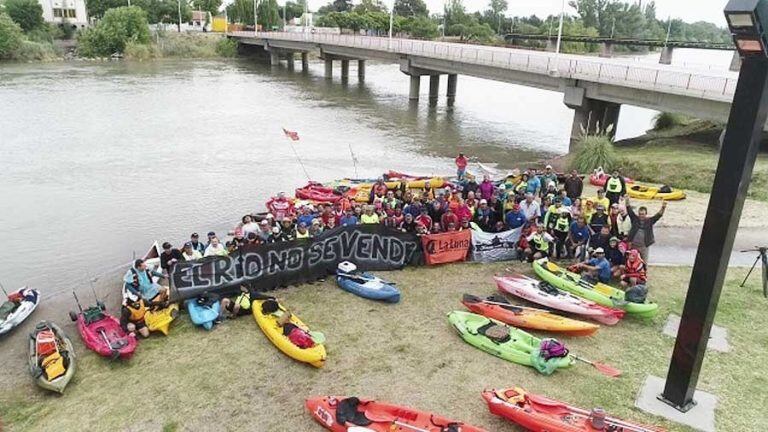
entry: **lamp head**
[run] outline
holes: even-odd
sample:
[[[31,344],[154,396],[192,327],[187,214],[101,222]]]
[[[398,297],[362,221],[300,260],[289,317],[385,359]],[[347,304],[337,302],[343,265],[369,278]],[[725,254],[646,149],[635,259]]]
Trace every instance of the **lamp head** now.
[[[768,41],[764,32],[768,27],[768,0],[730,0],[726,6],[724,12],[735,44],[738,51],[742,57],[759,55],[768,56]]]

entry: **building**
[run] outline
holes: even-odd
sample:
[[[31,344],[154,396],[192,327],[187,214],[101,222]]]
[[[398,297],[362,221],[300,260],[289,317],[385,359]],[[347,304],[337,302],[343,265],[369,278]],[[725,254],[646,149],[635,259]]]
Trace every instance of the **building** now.
[[[189,24],[189,30],[196,31],[211,31],[211,17],[209,12],[205,11],[192,11],[192,17]]]
[[[74,28],[85,28],[88,24],[88,18],[86,8],[85,0],[38,0],[43,10],[43,17],[46,22],[58,25],[63,25],[63,23],[70,25]]]

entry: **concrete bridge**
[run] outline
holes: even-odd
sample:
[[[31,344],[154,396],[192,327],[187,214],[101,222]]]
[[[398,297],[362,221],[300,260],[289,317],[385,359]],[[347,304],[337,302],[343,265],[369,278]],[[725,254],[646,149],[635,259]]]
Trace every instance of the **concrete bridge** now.
[[[572,129],[572,143],[582,128],[592,133],[613,124],[616,130],[621,104],[627,104],[662,111],[669,111],[718,122],[726,122],[737,79],[737,73],[726,71],[691,71],[664,65],[646,64],[625,60],[549,53],[496,47],[441,42],[329,34],[266,32],[236,32],[228,34],[246,48],[261,50],[268,54],[272,65],[277,67],[284,59],[289,68],[293,68],[296,54],[300,54],[304,71],[308,66],[308,54],[316,51],[325,62],[325,76],[332,79],[334,62],[340,63],[341,80],[349,80],[350,62],[357,62],[357,79],[364,80],[366,60],[398,63],[402,72],[410,77],[410,100],[418,100],[422,76],[429,76],[429,103],[437,103],[440,77],[447,74],[447,101],[452,105],[457,95],[458,75],[465,75],[564,93],[564,103],[575,111]],[[509,103],[526,103],[520,100]]]

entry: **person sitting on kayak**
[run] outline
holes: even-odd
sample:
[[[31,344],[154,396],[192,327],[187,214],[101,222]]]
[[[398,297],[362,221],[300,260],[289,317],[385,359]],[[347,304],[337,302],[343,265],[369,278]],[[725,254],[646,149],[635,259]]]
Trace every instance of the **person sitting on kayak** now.
[[[145,338],[149,337],[150,333],[145,321],[145,317],[148,307],[144,299],[130,291],[123,301],[121,309],[120,324],[124,331],[131,335],[136,336],[137,333]]]
[[[287,198],[285,192],[280,192],[277,197],[273,197],[265,204],[270,213],[274,216],[276,220],[281,220],[286,217],[292,217],[295,212],[293,201]]]
[[[184,246],[182,253],[182,257],[184,261],[192,261],[204,258],[203,257],[202,253],[194,248],[191,242],[187,242]]]
[[[303,349],[312,348],[315,344],[310,334],[306,331],[291,323],[292,313],[286,309],[281,309],[279,303],[273,299],[268,299],[261,304],[263,315],[272,315],[276,317],[276,324],[283,329],[283,335],[287,337],[293,344]]]
[[[550,234],[546,232],[543,223],[540,223],[536,225],[536,230],[526,237],[526,239],[528,246],[525,250],[525,255],[529,262],[533,262],[534,260],[549,256],[551,252],[550,244],[554,242],[555,240]]]
[[[607,283],[610,281],[612,275],[610,262],[605,257],[605,251],[599,246],[593,253],[592,258],[576,265],[578,270],[587,272],[587,277],[593,281]]]
[[[244,285],[240,285],[240,294],[233,298],[232,299],[225,297],[221,299],[221,312],[222,316],[227,313],[228,318],[233,319],[242,316],[247,315],[251,313],[251,300],[250,291],[248,287]]]
[[[127,299],[131,293],[140,297],[149,303],[158,303],[167,302],[169,295],[169,289],[154,282],[152,277],[164,277],[164,275],[154,270],[150,271],[143,259],[136,259],[134,264],[126,273],[123,278],[124,286],[124,292],[123,297]]]
[[[638,251],[634,249],[630,249],[626,255],[626,260],[623,266],[621,266],[622,274],[620,279],[622,287],[632,287],[638,284],[646,284],[646,265]]]
[[[605,197],[609,200],[610,204],[618,203],[621,197],[625,195],[627,191],[626,185],[623,177],[619,174],[618,170],[614,170],[611,177],[606,180],[604,187]]]

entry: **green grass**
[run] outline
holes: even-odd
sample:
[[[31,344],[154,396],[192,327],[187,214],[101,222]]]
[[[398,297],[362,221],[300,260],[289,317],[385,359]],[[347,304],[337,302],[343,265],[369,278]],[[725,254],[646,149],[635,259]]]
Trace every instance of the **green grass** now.
[[[329,358],[325,368],[317,370],[289,359],[268,342],[250,316],[227,322],[209,332],[194,327],[184,315],[173,325],[170,337],[154,336],[141,343],[135,357],[127,363],[110,363],[79,346],[79,371],[63,397],[45,393],[29,382],[0,392],[0,416],[8,430],[211,430],[320,431],[303,407],[305,397],[321,394],[356,395],[374,397],[455,417],[492,431],[514,431],[516,427],[489,414],[479,395],[484,388],[519,386],[587,408],[599,406],[620,417],[664,426],[675,432],[688,430],[643,413],[633,407],[635,397],[645,375],[665,376],[674,341],[660,333],[669,311],[680,313],[690,274],[690,268],[651,268],[651,296],[661,304],[660,316],[649,322],[628,319],[613,328],[603,327],[594,337],[562,339],[575,353],[616,366],[625,372],[621,379],[608,379],[584,364],[545,377],[528,368],[500,360],[463,343],[448,324],[444,314],[460,307],[459,298],[464,291],[484,296],[496,292],[490,276],[509,265],[462,264],[431,268],[414,268],[384,274],[403,289],[403,303],[391,306],[364,300],[337,289],[331,281],[276,292],[304,321],[326,334]],[[768,351],[766,302],[757,286],[758,278],[754,276],[746,288],[737,288],[745,269],[729,271],[716,322],[730,330],[731,353],[708,353],[701,375],[700,388],[718,395],[717,427],[724,431],[762,430],[768,419],[766,411],[768,377],[762,370]],[[531,274],[530,267],[515,263],[515,269]],[[23,365],[6,365],[22,374]]]
[[[688,125],[675,127],[665,131],[651,132],[642,137],[624,142],[617,143],[615,148],[618,159],[618,166],[624,175],[642,181],[670,185],[674,187],[707,193],[711,192],[719,153],[716,143],[720,130],[706,122],[696,121]],[[759,156],[754,170],[748,196],[756,200],[768,201],[768,153],[762,152]]]

